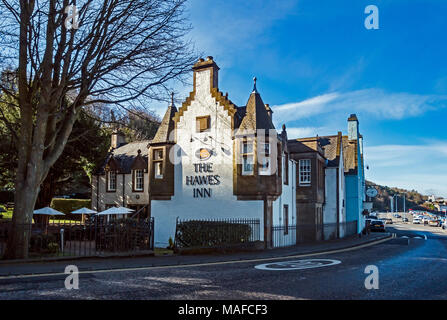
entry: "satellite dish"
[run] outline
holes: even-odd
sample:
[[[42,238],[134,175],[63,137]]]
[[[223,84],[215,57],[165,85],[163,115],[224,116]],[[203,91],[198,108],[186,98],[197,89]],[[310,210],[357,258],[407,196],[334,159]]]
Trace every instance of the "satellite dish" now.
[[[372,198],[377,196],[378,194],[378,193],[377,189],[370,187],[372,188],[368,188],[366,192],[366,194],[367,196]]]

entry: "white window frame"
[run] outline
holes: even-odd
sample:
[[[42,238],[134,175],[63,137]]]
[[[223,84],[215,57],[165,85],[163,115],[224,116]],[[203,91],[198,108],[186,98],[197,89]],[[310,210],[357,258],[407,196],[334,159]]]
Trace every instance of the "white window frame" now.
[[[144,170],[140,169],[136,169],[135,171],[134,169],[134,190],[137,191],[143,191],[144,189]]]
[[[259,159],[259,174],[262,175],[271,175],[270,156],[270,143],[266,142],[262,142],[261,145],[262,146],[261,153]]]
[[[252,141],[243,141],[242,144],[242,175],[246,176],[250,175],[254,175],[254,154],[253,149],[254,151],[254,146]],[[251,145],[251,148],[247,147]],[[248,160],[251,159],[251,161]]]
[[[302,186],[310,186],[312,177],[311,178],[312,168],[311,159],[300,159],[299,162],[299,185]]]
[[[108,183],[107,190],[112,192],[115,191],[116,191],[117,185],[117,176],[116,171],[108,171]],[[113,182],[114,180],[114,186],[112,189],[112,183],[111,185],[112,180],[112,176],[114,177]]]

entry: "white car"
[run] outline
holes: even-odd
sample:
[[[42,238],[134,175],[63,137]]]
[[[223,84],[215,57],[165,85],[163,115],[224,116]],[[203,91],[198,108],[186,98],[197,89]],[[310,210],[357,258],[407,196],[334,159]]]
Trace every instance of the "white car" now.
[[[413,220],[413,224],[421,224],[422,220],[419,218],[414,218]]]

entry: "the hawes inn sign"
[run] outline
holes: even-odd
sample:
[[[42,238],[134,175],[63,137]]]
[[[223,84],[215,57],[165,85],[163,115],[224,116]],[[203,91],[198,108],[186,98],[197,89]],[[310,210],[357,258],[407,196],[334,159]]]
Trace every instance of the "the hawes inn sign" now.
[[[220,185],[220,176],[215,174],[214,175],[213,163],[209,162],[201,162],[199,163],[193,163],[194,171],[197,175],[186,176],[185,180],[186,186],[193,186],[192,193],[194,198],[210,198],[212,195],[212,188],[209,186],[215,186]],[[201,161],[205,161],[210,159],[213,153],[213,151],[206,148],[200,148],[196,153],[196,157]]]

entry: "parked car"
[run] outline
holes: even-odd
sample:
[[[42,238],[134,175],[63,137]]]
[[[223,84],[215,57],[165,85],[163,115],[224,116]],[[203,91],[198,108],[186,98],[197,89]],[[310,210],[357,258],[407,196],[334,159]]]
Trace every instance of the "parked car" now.
[[[413,220],[413,224],[421,224],[422,222],[422,220],[421,219],[417,217],[418,218],[414,218]]]
[[[393,214],[393,217],[396,218],[400,218],[402,217],[398,214]]]
[[[422,222],[424,225],[429,223],[430,219],[431,220],[428,216],[424,216],[422,220]]]
[[[409,221],[408,218],[404,217],[403,219],[402,217],[402,222],[408,222]]]
[[[373,232],[377,231],[381,232],[385,232],[385,228],[384,223],[382,220],[371,220],[370,225],[370,230]]]
[[[381,219],[385,224],[393,224],[393,220],[390,218],[385,218]]]
[[[437,227],[441,226],[441,224],[440,220],[436,219],[431,219],[430,221],[429,219],[428,225],[431,226]]]

